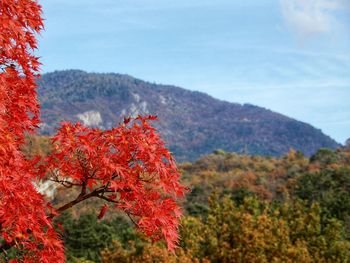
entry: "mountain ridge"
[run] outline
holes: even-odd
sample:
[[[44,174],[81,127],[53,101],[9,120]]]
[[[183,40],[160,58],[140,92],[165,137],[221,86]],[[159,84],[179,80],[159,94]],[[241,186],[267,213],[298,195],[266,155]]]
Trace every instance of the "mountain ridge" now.
[[[42,107],[42,118],[41,133],[52,134],[59,121],[63,120],[80,121],[90,126],[108,129],[120,122],[123,116],[133,116],[139,114],[151,114],[158,115],[159,119],[155,124],[178,161],[194,160],[217,149],[223,149],[227,151],[275,156],[283,154],[291,148],[302,151],[305,155],[311,155],[321,147],[334,148],[341,146],[320,130],[315,128],[308,124],[264,108],[249,104],[233,103],[217,99],[203,92],[193,91],[170,85],[157,84],[144,81],[125,74],[109,73],[89,73],[79,70],[66,70],[44,74],[38,82],[39,86],[39,97]]]

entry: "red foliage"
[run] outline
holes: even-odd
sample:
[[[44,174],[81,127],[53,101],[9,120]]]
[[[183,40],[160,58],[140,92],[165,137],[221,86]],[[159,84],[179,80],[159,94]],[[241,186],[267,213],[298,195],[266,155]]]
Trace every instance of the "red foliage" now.
[[[24,133],[33,131],[38,123],[39,106],[37,98],[35,81],[40,63],[32,53],[38,47],[35,36],[43,28],[40,5],[34,0],[0,0],[0,159],[0,254],[13,246],[17,248],[23,262],[64,262],[63,245],[50,220],[60,212],[90,197],[97,197],[113,204],[115,208],[124,210],[143,232],[155,239],[164,237],[168,244],[169,249],[173,250],[178,239],[177,228],[181,212],[175,201],[177,197],[183,196],[184,188],[178,183],[179,175],[172,157],[153,127],[147,122],[156,118],[154,116],[125,119],[124,123],[118,127],[107,131],[86,128],[78,124],[64,124],[55,137],[55,150],[40,167],[40,170],[36,169],[34,163],[25,159],[19,148],[24,144]],[[42,195],[37,192],[32,183],[38,177],[38,172],[42,176],[51,176],[51,179],[65,186],[81,188],[81,193],[75,200],[56,210],[51,205],[46,203]],[[102,218],[107,211],[107,204],[101,210],[99,217]]]
[[[41,167],[42,176],[50,176],[51,180],[58,182],[67,187],[79,187],[81,192],[77,199],[59,209],[60,212],[77,203],[91,197],[100,198],[113,204],[114,208],[121,209],[126,212],[142,231],[156,239],[164,236],[168,244],[169,249],[173,249],[178,239],[177,231],[178,219],[181,213],[174,199],[184,196],[184,188],[179,183],[179,175],[174,161],[170,153],[165,147],[163,142],[148,121],[153,120],[155,116],[143,117],[139,116],[135,119],[125,119],[124,123],[116,128],[104,131],[85,127],[80,124],[74,124],[64,123],[54,138],[54,150]],[[99,217],[103,217],[107,207],[103,206]]]
[[[32,181],[37,174],[32,164],[26,160],[20,151],[20,147],[23,143],[25,132],[32,131],[38,123],[39,108],[36,96],[36,88],[35,79],[39,63],[36,57],[31,53],[36,47],[35,34],[42,30],[41,9],[36,1],[28,0],[15,1],[11,0],[1,0],[0,5],[0,101],[0,225],[1,235],[4,240],[0,245],[0,249],[4,250],[12,246],[20,249],[23,260],[27,262],[64,262],[63,244],[53,228],[51,220],[47,218],[46,211],[47,205],[42,196],[33,188]]]

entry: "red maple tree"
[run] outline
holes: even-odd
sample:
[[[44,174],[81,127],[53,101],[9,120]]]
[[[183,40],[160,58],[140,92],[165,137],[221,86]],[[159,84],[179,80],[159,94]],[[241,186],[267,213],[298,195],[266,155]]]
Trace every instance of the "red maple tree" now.
[[[33,161],[26,159],[20,150],[27,132],[33,132],[39,123],[39,106],[37,98],[35,81],[38,76],[39,66],[38,58],[32,54],[37,47],[36,36],[43,28],[40,5],[34,0],[0,0],[0,167],[0,254],[6,255],[9,248],[17,249],[18,261],[31,262],[64,262],[64,252],[63,243],[53,227],[52,218],[72,206],[89,198],[98,198],[106,201],[97,217],[102,218],[108,209],[122,209],[137,226],[142,231],[155,239],[164,237],[171,251],[175,248],[178,238],[178,223],[181,211],[175,199],[184,195],[184,188],[179,182],[179,175],[174,160],[156,131],[148,122],[156,118],[152,116],[125,119],[118,127],[105,131],[85,127],[80,124],[64,123],[53,138],[54,150],[46,159],[40,161],[40,165]],[[35,188],[32,182],[39,179],[51,180],[69,188],[79,188],[79,194],[75,199],[59,208],[53,208]]]

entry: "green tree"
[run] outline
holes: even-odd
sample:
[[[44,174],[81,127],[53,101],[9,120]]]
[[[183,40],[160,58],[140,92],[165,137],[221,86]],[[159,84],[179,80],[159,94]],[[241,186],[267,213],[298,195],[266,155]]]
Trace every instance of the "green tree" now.
[[[228,197],[220,198],[215,194],[210,197],[210,207],[207,219],[188,217],[183,220],[181,232],[182,237],[181,246],[185,254],[191,255],[192,260],[206,260],[212,262],[348,262],[350,258],[350,243],[344,239],[342,223],[335,219],[329,220],[325,227],[321,228],[321,211],[319,205],[315,204],[306,207],[305,202],[299,201],[284,204],[280,206],[272,206],[253,197],[245,198],[242,205],[238,206]]]
[[[324,169],[319,172],[313,173],[307,173],[299,177],[293,189],[293,194],[297,197],[307,201],[310,204],[317,201],[320,205],[322,210],[322,220],[326,222],[330,218],[336,218],[345,222],[349,231],[350,217],[350,170],[347,168],[342,168],[338,169]]]
[[[98,220],[95,212],[92,212],[83,214],[78,218],[73,218],[70,213],[66,212],[60,216],[57,220],[63,227],[63,235],[67,260],[70,262],[74,262],[78,259],[91,260],[95,262],[101,262],[100,251],[106,248],[113,247],[114,241],[117,241],[126,244],[130,240],[137,240],[138,236],[129,221],[121,216],[118,216],[110,220]]]

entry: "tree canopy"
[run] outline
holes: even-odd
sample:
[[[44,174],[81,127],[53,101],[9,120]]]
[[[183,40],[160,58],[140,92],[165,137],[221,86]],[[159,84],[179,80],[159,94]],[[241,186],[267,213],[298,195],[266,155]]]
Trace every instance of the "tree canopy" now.
[[[34,262],[61,262],[65,260],[62,239],[53,226],[53,218],[70,207],[89,198],[95,197],[106,201],[97,217],[102,218],[107,211],[108,206],[125,211],[139,229],[156,240],[164,237],[167,242],[168,248],[173,251],[178,241],[178,227],[181,211],[175,199],[184,195],[184,187],[178,182],[179,178],[175,162],[156,131],[148,122],[156,118],[151,116],[132,119],[127,118],[118,127],[105,131],[85,127],[80,124],[64,123],[51,142],[53,150],[47,158],[26,158],[21,150],[27,133],[33,133],[39,124],[39,107],[36,82],[40,64],[34,52],[37,47],[36,37],[43,28],[41,7],[36,0],[1,0],[0,6],[0,171],[0,251],[7,261],[11,251],[15,251],[15,261]],[[51,180],[70,189],[79,188],[79,194],[75,199],[58,208],[54,208],[35,188],[33,182],[40,179]]]

